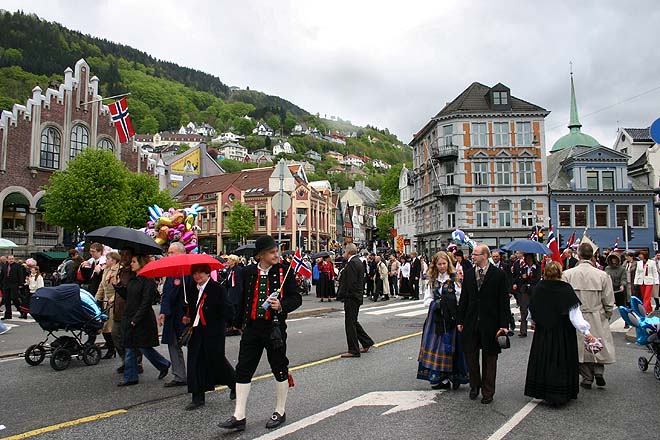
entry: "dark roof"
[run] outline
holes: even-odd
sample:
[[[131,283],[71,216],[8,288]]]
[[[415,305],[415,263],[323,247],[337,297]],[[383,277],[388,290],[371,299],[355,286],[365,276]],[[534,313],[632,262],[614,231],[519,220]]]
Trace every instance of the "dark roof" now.
[[[645,128],[624,128],[623,130],[632,137],[633,142],[654,142],[650,135],[650,127]]]
[[[441,118],[456,113],[491,112],[503,112],[500,110],[493,110],[489,101],[488,94],[491,88],[475,81],[456,98],[442,109],[434,118]],[[534,112],[549,113],[546,109],[510,95],[511,108],[510,112]]]

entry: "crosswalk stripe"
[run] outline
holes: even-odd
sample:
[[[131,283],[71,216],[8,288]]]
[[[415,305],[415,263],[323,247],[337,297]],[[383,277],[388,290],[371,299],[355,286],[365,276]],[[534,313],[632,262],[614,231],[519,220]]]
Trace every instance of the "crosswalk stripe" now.
[[[368,310],[370,311],[384,309],[388,308],[392,308],[404,306],[418,304],[416,305],[423,304],[423,300],[417,300],[413,301],[397,302],[385,305],[379,306],[365,307],[364,310]]]
[[[412,317],[417,316],[424,315],[428,314],[428,310],[426,308],[422,310],[417,310],[415,311],[397,314],[394,316],[401,317]]]
[[[386,309],[382,309],[373,311],[370,309],[364,313],[366,314],[373,315],[379,315],[391,313],[395,313],[401,311],[407,310],[418,309],[421,307],[426,308],[423,303],[419,304],[405,305],[401,305],[398,307],[394,307]]]

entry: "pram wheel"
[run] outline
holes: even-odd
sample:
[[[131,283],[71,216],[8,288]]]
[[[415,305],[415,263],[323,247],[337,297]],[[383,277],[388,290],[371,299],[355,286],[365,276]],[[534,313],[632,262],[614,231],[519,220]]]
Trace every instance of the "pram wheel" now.
[[[101,357],[101,352],[99,348],[95,345],[87,345],[84,349],[82,354],[82,358],[85,364],[89,366],[97,365],[100,361]]]
[[[71,361],[71,353],[67,348],[61,347],[54,351],[52,355],[50,360],[50,364],[53,369],[57,371],[61,371],[66,369],[69,365]]]
[[[646,371],[648,370],[649,362],[645,357],[639,357],[638,360],[638,368],[642,371]]]
[[[36,366],[42,363],[46,356],[46,352],[44,348],[40,345],[35,344],[30,346],[26,351],[24,355],[25,360],[28,364],[32,366]]]
[[[654,367],[654,377],[658,380],[660,380],[660,362],[656,362],[655,366]]]

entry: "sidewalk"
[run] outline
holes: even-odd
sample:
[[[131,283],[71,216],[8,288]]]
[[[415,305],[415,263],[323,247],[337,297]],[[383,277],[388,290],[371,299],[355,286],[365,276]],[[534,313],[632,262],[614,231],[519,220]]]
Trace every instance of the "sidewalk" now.
[[[0,359],[3,358],[19,356],[31,345],[43,341],[47,335],[34,320],[30,318],[29,320],[16,319],[9,321],[2,321],[12,327],[10,331],[0,336]],[[322,315],[333,312],[343,311],[343,304],[335,300],[329,302],[324,300],[322,303],[315,295],[314,286],[309,295],[304,295],[302,305],[295,311],[289,315],[288,319],[296,319],[308,316]],[[364,309],[374,305],[382,305],[382,302],[373,303],[365,298]],[[157,305],[153,308],[157,316],[161,306]],[[398,300],[390,300],[390,304]],[[98,337],[100,343],[102,338]],[[16,312],[13,316],[17,316]]]

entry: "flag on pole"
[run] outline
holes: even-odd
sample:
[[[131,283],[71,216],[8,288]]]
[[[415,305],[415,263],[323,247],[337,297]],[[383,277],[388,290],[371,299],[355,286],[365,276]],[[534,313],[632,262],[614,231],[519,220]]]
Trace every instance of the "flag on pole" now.
[[[312,278],[312,271],[310,267],[306,264],[302,257],[299,249],[297,249],[292,259],[291,263],[292,269],[293,267],[295,273],[299,273],[306,278]]]
[[[580,244],[585,243],[587,243],[591,245],[593,249],[594,255],[596,252],[599,248],[600,247],[596,245],[585,232],[580,242]]]
[[[534,231],[531,234],[529,238],[529,240],[536,241],[538,241],[538,229],[535,227]]]
[[[554,234],[553,228],[550,223],[548,237],[548,242],[547,246],[552,252],[552,260],[557,262],[563,265],[560,253],[559,248],[558,242]]]
[[[613,252],[619,252],[619,237],[617,237],[614,244],[613,248]]]
[[[576,238],[576,232],[575,229],[569,238],[566,247],[566,249],[571,249],[574,244],[575,244]]]
[[[116,129],[121,143],[126,143],[135,133],[132,126],[128,110],[126,97],[119,100],[109,105],[109,109]]]

